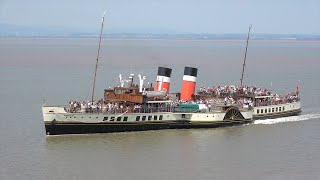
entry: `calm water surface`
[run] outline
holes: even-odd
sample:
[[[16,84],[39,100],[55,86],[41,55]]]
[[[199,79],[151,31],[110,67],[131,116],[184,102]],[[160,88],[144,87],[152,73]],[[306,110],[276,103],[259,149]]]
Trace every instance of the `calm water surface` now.
[[[105,134],[46,136],[41,111],[41,106],[44,100],[50,104],[66,104],[70,99],[85,100],[90,98],[92,80],[97,44],[97,39],[24,39],[0,38],[0,110],[0,179],[162,179],[320,179],[320,86],[319,82],[320,56],[320,41],[250,41],[245,78],[246,83],[273,89],[280,93],[294,91],[298,81],[300,83],[303,113],[299,116],[262,121],[257,121],[253,124],[235,127],[209,129],[169,130]],[[103,42],[97,82],[96,98],[103,97],[103,88],[116,85],[119,72],[127,76],[131,73],[147,75],[147,81],[154,83],[158,66],[167,66],[173,68],[172,79],[172,92],[180,91],[184,65],[200,68],[196,87],[239,83],[245,41],[209,40],[107,40]]]

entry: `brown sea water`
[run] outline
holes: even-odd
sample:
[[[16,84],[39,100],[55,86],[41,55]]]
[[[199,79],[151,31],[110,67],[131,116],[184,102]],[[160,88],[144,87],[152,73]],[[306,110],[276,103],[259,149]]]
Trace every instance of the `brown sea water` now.
[[[320,82],[320,41],[270,40],[252,40],[249,45],[245,83],[251,85],[269,88],[281,94],[295,90],[296,84],[300,84],[303,113],[299,116],[262,121],[249,125],[234,127],[210,129],[166,130],[156,131],[117,133],[109,134],[46,136],[41,111],[41,106],[44,100],[50,104],[66,104],[70,99],[85,100],[90,99],[97,46],[97,39],[79,38],[75,39],[15,38],[0,38],[0,145],[0,179],[320,179]],[[197,87],[239,83],[246,41],[238,40],[127,40],[105,39],[102,44],[97,81],[96,98],[102,98],[104,88],[116,85],[119,72],[127,76],[131,73],[147,75],[147,81],[154,83],[158,66],[164,66],[173,68],[172,76],[171,92],[180,92],[184,66],[198,67]]]

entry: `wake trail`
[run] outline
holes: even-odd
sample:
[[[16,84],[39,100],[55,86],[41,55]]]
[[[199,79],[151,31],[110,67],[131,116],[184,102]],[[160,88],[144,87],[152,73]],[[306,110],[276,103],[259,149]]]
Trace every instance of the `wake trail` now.
[[[255,120],[253,124],[274,124],[287,122],[291,122],[302,121],[316,119],[320,118],[320,113],[314,113],[312,114],[308,114],[296,116],[287,117],[272,119],[259,120]]]

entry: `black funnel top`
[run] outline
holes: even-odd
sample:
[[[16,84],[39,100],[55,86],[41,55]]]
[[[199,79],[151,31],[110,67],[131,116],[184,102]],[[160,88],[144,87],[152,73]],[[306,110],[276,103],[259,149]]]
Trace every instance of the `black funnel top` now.
[[[160,76],[171,77],[172,69],[170,68],[162,67],[158,67],[158,76]]]
[[[197,71],[198,69],[197,68],[189,67],[185,67],[184,71],[184,75],[187,75],[197,77]]]

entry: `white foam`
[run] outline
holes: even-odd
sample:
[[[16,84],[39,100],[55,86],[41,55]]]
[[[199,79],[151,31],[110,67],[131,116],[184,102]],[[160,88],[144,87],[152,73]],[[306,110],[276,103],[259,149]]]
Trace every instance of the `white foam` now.
[[[259,120],[255,120],[253,124],[274,124],[288,122],[302,121],[315,119],[320,118],[320,113],[316,113],[312,114],[308,114],[296,116],[287,117],[272,119]]]

